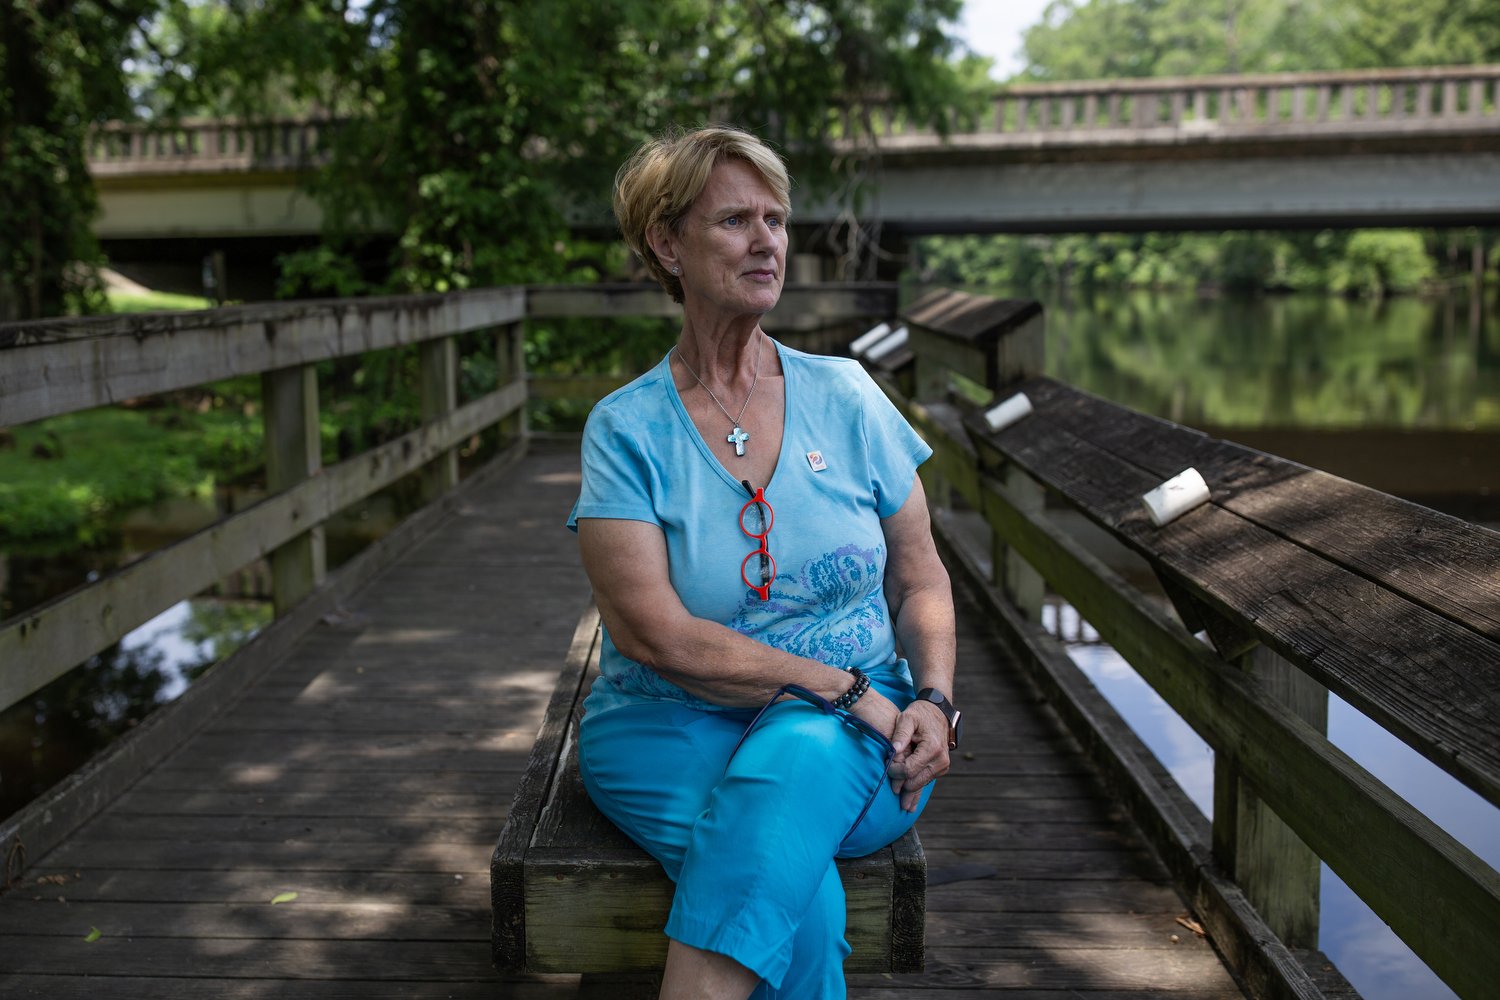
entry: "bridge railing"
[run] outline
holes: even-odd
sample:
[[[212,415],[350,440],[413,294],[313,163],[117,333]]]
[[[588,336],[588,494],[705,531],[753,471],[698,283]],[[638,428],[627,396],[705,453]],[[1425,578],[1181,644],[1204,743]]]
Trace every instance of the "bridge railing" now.
[[[1113,144],[1224,138],[1269,138],[1422,133],[1500,127],[1500,65],[1067,82],[1011,85],[997,92],[986,115],[975,125],[954,121],[951,141],[958,145],[1029,145],[1071,142]],[[896,151],[917,138],[930,142],[935,135],[929,127],[914,127],[889,112],[875,118],[882,145]]]
[[[953,121],[947,145],[1033,148],[1051,143],[1118,144],[1245,138],[1301,138],[1465,132],[1500,127],[1500,65],[1018,84],[999,89],[978,122]],[[90,172],[101,177],[164,172],[289,171],[306,169],[319,163],[339,120],[301,118],[257,121],[190,119],[174,122],[108,123],[92,132],[87,152]],[[841,131],[852,135],[851,116],[864,115],[882,151],[896,153],[937,141],[931,127],[913,125],[880,103],[848,111]]]
[[[228,119],[187,119],[175,122],[110,122],[91,131],[86,151],[90,173],[97,177],[152,173],[279,172],[308,170],[322,162],[328,141],[339,125],[338,120],[300,118],[251,121]]]
[[[1318,997],[1319,859],[1328,864],[1460,997],[1489,996],[1500,973],[1500,954],[1491,945],[1500,920],[1500,874],[1331,743],[1326,736],[1329,690],[1493,805],[1500,805],[1500,535],[1355,484],[1120,407],[1041,376],[1043,325],[1037,304],[937,292],[906,309],[907,342],[866,358],[936,451],[928,478],[945,530],[953,563],[980,593],[1014,653],[1096,761],[1195,903],[1216,945],[1257,996]],[[1065,599],[1212,748],[1215,760],[1212,827],[1038,622],[1046,589]],[[1200,506],[1158,526],[1141,496],[1188,468],[1198,471],[1209,489]],[[1158,578],[1162,595],[1153,597],[1125,580],[1098,556],[1100,531]],[[1067,511],[1089,523],[1091,533],[1068,529]],[[991,542],[974,547],[974,521]],[[1005,412],[1025,414],[1008,425],[997,418]]]

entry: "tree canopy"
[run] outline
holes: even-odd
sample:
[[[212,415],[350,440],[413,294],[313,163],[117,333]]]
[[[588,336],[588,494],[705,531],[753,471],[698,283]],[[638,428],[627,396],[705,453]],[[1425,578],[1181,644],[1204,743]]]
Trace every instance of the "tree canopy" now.
[[[839,194],[852,209],[824,244],[845,249],[849,277],[867,276],[876,240],[857,212],[862,182],[873,166],[868,109],[888,101],[905,117],[938,125],[980,107],[985,68],[951,38],[963,0],[229,0],[0,0],[0,320],[89,310],[99,302],[98,249],[89,227],[97,208],[84,154],[89,127],[112,118],[204,115],[255,118],[302,115],[342,120],[330,160],[310,183],[327,223],[322,244],[283,260],[283,291],[302,295],[445,289],[524,280],[586,279],[624,266],[623,250],[612,243],[580,243],[578,222],[608,233],[608,181],[633,144],[673,122],[731,121],[752,129],[784,150],[801,185]],[[1027,81],[1500,61],[1500,12],[1491,0],[1054,0],[1024,39]],[[1323,281],[1307,263],[1330,247],[1296,239],[1257,249],[1241,240],[1229,255],[1236,274],[1255,273],[1255,260],[1296,281]],[[1090,260],[1086,273],[1137,272],[1150,253],[1131,262]],[[1213,254],[1197,244],[1174,268],[1191,271]],[[394,241],[371,241],[374,230],[397,233]],[[1349,269],[1329,280],[1363,281]],[[1068,270],[1040,258],[1035,267]]]
[[[1052,0],[1039,23],[1024,33],[1025,66],[1017,82],[1303,71],[1500,61],[1500,8],[1491,0]],[[1055,237],[955,237],[923,240],[916,249],[918,273],[926,280],[1025,288],[1047,285],[1109,286],[1203,286],[1242,289],[1318,289],[1344,294],[1379,294],[1420,289],[1461,259],[1466,270],[1470,246],[1494,242],[1494,232],[1367,231],[1101,234],[1080,234]]]
[[[1052,0],[1039,23],[1024,33],[1025,80],[1064,80],[1277,72],[1474,63],[1500,60],[1500,12],[1491,0]]]
[[[45,239],[6,241],[1,290],[10,315],[43,315],[80,307],[89,272],[97,254],[87,230],[95,204],[83,166],[83,140],[90,124],[136,111],[150,116],[303,114],[343,119],[331,159],[311,185],[328,221],[323,246],[285,261],[288,292],[345,294],[368,290],[435,290],[522,280],[556,279],[571,270],[598,270],[599,250],[570,242],[568,223],[579,215],[607,226],[608,187],[615,168],[639,140],[673,122],[730,121],[751,129],[788,153],[800,183],[853,190],[861,165],[859,156],[829,156],[831,138],[857,138],[866,122],[840,114],[852,102],[886,100],[910,117],[937,122],[974,92],[983,67],[964,58],[950,35],[960,0],[335,0],[0,0],[4,89],[0,91],[0,181],[8,195],[0,231],[24,235],[42,225]],[[371,260],[363,235],[376,226],[399,233],[391,258]]]
[[[90,226],[97,204],[84,159],[86,132],[92,123],[127,114],[130,108],[123,66],[131,51],[133,27],[155,10],[155,0],[73,3],[66,0],[0,0],[0,320],[59,314],[71,308],[84,309],[99,297],[99,284],[92,267],[99,253]]]

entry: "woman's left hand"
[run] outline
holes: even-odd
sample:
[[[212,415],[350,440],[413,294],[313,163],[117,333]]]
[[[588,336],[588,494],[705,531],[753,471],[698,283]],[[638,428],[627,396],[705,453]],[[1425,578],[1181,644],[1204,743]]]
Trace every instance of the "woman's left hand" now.
[[[900,795],[903,810],[910,812],[916,809],[924,786],[947,772],[950,766],[948,739],[949,730],[947,718],[939,708],[931,702],[918,699],[899,715],[891,739],[895,751],[887,771],[893,790]]]

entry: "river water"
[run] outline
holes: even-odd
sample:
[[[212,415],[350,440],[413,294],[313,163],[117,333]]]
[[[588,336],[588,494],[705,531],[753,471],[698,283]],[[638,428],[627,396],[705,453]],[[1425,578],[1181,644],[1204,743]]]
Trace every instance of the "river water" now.
[[[1177,293],[1113,292],[1094,296],[1045,294],[1048,373],[1101,396],[1320,468],[1471,520],[1500,525],[1500,302],[1481,312],[1460,293],[1446,298],[1354,301],[1309,295],[1244,299]],[[176,693],[269,620],[262,573],[252,569],[212,594],[179,604],[29,701],[0,714],[0,817],[11,813]],[[1334,697],[1330,700],[1330,739],[1491,864],[1500,867],[1500,821],[1495,810]],[[1212,810],[1212,751],[1065,605],[1053,604],[1048,614],[1083,670],[1134,726],[1206,814]],[[130,516],[113,551],[55,558],[0,552],[0,600],[11,615],[188,532],[253,498],[223,496],[208,505],[170,504]],[[1419,1000],[1453,995],[1325,868],[1321,946],[1368,1000]],[[395,522],[391,499],[378,497],[329,531],[335,564]],[[976,289],[1004,297],[1015,290]]]

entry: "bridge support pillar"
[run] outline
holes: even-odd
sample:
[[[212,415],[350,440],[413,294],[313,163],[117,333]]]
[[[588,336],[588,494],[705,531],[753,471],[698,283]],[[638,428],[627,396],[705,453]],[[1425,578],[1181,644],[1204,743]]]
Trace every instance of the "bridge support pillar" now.
[[[281,492],[321,471],[321,451],[316,371],[312,364],[264,372],[262,379],[267,487],[271,494]],[[282,615],[323,581],[326,570],[324,529],[322,523],[307,525],[307,530],[273,551],[270,556],[273,600],[276,616]]]

